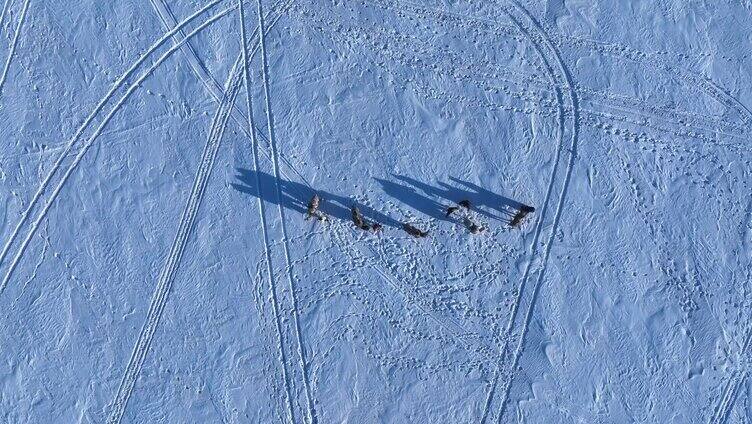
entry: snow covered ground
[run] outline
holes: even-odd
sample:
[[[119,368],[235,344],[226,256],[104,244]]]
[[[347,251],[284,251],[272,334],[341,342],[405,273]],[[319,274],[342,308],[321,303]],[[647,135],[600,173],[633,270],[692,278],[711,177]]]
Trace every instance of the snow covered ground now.
[[[93,0],[69,1],[3,0],[0,27],[0,421],[10,423],[633,423],[752,423],[752,74],[752,3],[748,0],[426,0],[245,0]],[[473,236],[443,210],[462,199],[470,199],[486,232]],[[367,219],[385,225],[380,235],[357,230],[350,221],[350,207],[357,203]],[[306,204],[318,192],[330,221],[303,220]],[[508,220],[523,203],[537,208],[517,229]],[[413,238],[400,227],[406,222],[429,231],[427,238]]]

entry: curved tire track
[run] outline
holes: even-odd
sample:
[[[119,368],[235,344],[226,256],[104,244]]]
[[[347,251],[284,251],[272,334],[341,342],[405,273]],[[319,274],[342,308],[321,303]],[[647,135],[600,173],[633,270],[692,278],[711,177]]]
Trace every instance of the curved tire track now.
[[[745,381],[747,380],[748,373],[746,370],[741,372],[738,371],[733,374],[725,386],[720,399],[709,422],[711,424],[725,424],[730,416],[740,389]]]
[[[518,297],[513,307],[512,314],[502,338],[504,345],[483,411],[481,422],[485,422],[492,410],[499,408],[496,421],[501,422],[507,404],[515,370],[521,356],[525,338],[538,296],[550,253],[563,209],[563,205],[574,165],[579,129],[579,120],[578,102],[572,78],[556,48],[541,26],[529,12],[517,0],[510,0],[508,5],[500,5],[501,10],[530,42],[539,56],[551,81],[557,98],[558,144],[547,192],[534,235],[531,256],[518,289]],[[556,183],[563,184],[550,225],[550,234],[547,241],[540,245],[540,239],[553,194]],[[570,155],[566,168],[560,171],[562,153]],[[571,141],[568,149],[564,150],[565,136],[568,131]],[[507,379],[500,391],[497,386],[501,377]],[[531,288],[528,283],[532,278],[534,282]],[[562,171],[563,175],[557,179],[557,175]],[[514,338],[514,332],[520,333]]]
[[[187,58],[189,66],[195,75],[203,84],[217,103],[221,102],[223,91],[221,86],[199,58],[195,50],[189,40],[184,46],[184,53]],[[245,127],[247,123],[243,113],[237,105],[234,105],[231,117],[249,140],[251,140],[255,137],[260,137],[268,147],[270,142],[260,127],[254,126],[254,129]],[[167,30],[176,25],[174,17],[168,6],[164,0],[150,0],[152,6],[165,26]],[[284,154],[280,153],[279,159],[300,178],[305,180],[304,176],[298,172]],[[282,1],[275,4],[272,8],[279,11],[280,14],[285,11],[292,5],[293,1],[289,0],[283,6]],[[261,153],[271,160],[269,153],[262,149]],[[184,37],[181,31],[175,37]],[[250,134],[255,128],[256,135]],[[254,38],[255,30],[250,38]]]
[[[32,198],[6,243],[0,255],[0,267],[6,258],[14,242],[42,196],[65,160],[69,158],[74,147],[84,132],[109,101],[141,64],[180,29],[223,0],[215,0],[184,20],[172,31],[167,32],[144,53],[113,85],[109,91],[101,100],[79,128],[72,139],[68,143],[43,181]],[[80,160],[78,156],[61,180],[60,184],[46,201],[42,211],[28,232],[0,285],[0,295],[3,292],[39,223],[44,217],[66,180],[72,169],[76,167]],[[128,97],[151,72],[177,49],[175,47],[166,52],[155,64],[134,83],[130,87],[100,126],[99,132]],[[226,9],[205,22],[190,34],[193,35],[213,22],[228,13],[232,9]],[[94,134],[87,142],[86,146],[82,147],[82,152],[86,151],[98,134]]]
[[[174,277],[191,231],[206,188],[227,123],[242,82],[242,52],[233,66],[228,79],[226,94],[218,108],[213,120],[210,132],[186,207],[180,220],[177,233],[166,262],[163,268],[148,311],[146,320],[125,370],[108,419],[108,423],[120,423],[144,361],[165,306]],[[209,20],[189,34],[183,41],[188,39],[213,21]],[[212,19],[216,20],[235,8],[231,7]],[[170,54],[181,46],[182,42],[175,45],[166,55]],[[156,62],[154,67],[158,66],[160,62]],[[139,87],[136,83],[132,88]],[[277,22],[278,16],[273,22]]]
[[[242,81],[236,65],[231,71],[225,98],[215,114],[208,139],[203,152],[199,168],[196,174],[190,195],[178,226],[178,230],[154,292],[146,320],[140,334],[118,389],[107,423],[120,423],[156,330],[164,309],[170,289],[190,235],[208,183],[222,138],[229,118],[231,107],[239,91]]]

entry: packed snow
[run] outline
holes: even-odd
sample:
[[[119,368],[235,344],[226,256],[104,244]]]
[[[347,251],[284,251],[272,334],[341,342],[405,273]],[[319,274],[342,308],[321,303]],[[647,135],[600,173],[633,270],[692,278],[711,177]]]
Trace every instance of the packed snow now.
[[[752,3],[748,0],[425,0],[84,0],[72,2],[3,0],[0,21],[0,329],[0,423],[752,423],[752,359]]]

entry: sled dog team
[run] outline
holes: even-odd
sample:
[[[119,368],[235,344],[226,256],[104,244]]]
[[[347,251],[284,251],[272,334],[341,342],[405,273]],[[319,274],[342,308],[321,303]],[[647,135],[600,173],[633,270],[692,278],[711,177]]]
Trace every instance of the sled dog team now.
[[[486,228],[477,223],[472,210],[472,206],[469,200],[463,200],[453,206],[449,206],[446,210],[446,217],[455,216],[465,227],[472,234],[478,234],[484,232]],[[356,227],[365,231],[376,233],[380,232],[383,227],[380,223],[367,221],[357,206],[353,205],[351,208],[351,219]],[[327,216],[319,209],[322,201],[321,197],[315,193],[307,205],[306,219],[315,218],[321,221],[327,221]],[[525,205],[521,205],[508,223],[512,228],[518,228],[529,213],[534,212],[535,208]],[[410,235],[417,238],[423,238],[429,235],[428,231],[424,231],[408,223],[403,223],[402,228]]]

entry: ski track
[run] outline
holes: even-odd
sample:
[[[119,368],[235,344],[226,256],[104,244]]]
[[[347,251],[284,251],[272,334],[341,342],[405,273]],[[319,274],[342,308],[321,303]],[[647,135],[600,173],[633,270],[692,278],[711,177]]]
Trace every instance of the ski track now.
[[[243,5],[243,0],[238,0],[243,62],[243,75],[246,92],[246,99],[248,126],[251,137],[253,156],[253,168],[256,174],[257,200],[259,211],[264,248],[264,258],[267,269],[268,280],[277,336],[277,347],[286,393],[286,403],[288,411],[288,417],[290,424],[295,423],[295,417],[290,386],[290,379],[288,375],[286,355],[283,345],[283,340],[278,302],[275,285],[274,269],[271,260],[271,249],[267,229],[266,208],[260,192],[262,186],[258,175],[259,165],[258,141],[255,136],[255,129],[251,96],[249,70],[249,61],[247,47],[247,40],[245,32],[245,17]]]
[[[1,75],[0,76],[0,95],[2,94],[2,90],[7,77],[7,74],[11,64],[13,58],[15,54],[16,48],[21,31],[26,18],[27,12],[30,2],[30,0],[25,0],[25,1],[22,7],[21,15],[14,34],[10,48],[8,56]],[[3,16],[4,18],[5,7],[3,10]]]
[[[217,81],[208,74],[203,73],[207,71],[202,67],[192,67],[193,70],[199,78],[209,89],[210,93],[215,93],[212,89],[213,86],[211,81]],[[310,401],[310,392],[308,388],[307,377],[305,377],[304,381],[306,388],[307,399],[309,399],[309,415],[309,419],[311,422],[315,422],[315,412],[312,401]],[[282,7],[280,13],[275,17],[265,32],[269,32],[281,16],[287,6],[293,2],[289,1],[286,5]],[[273,309],[275,309],[275,318],[278,322],[282,320],[279,315],[279,306],[276,297],[276,292],[274,292]],[[248,130],[241,124],[240,127],[253,141],[253,137],[257,134]],[[304,182],[305,179],[287,160],[286,163],[294,173],[300,177]],[[304,376],[306,376],[308,372],[305,364],[305,360],[301,359],[299,363],[303,372]],[[190,38],[190,36],[178,42],[172,49],[176,49],[182,46]],[[233,102],[230,106],[231,111],[242,116],[242,113],[235,106]],[[284,347],[278,346],[283,357],[283,368],[287,362],[284,358]],[[299,353],[303,359],[304,357],[302,343],[298,343],[299,349]],[[288,390],[288,398],[289,396],[289,377],[286,376],[286,390]],[[236,64],[242,60],[242,52],[238,56]],[[296,320],[296,333],[299,334],[299,325]],[[291,270],[288,265],[288,274],[291,279]],[[263,137],[260,129],[256,128],[257,132]],[[278,329],[279,333],[281,341],[281,329]],[[289,247],[286,253],[289,255]],[[283,372],[287,374],[286,368]],[[292,417],[291,421],[296,421]],[[175,34],[174,29],[171,33]],[[293,414],[292,409],[289,413]],[[267,156],[271,158],[273,156],[269,155]],[[291,404],[287,405],[292,408]],[[289,256],[285,256],[289,260]],[[285,234],[285,240],[287,237]]]
[[[214,0],[187,18],[175,29],[166,33],[143,54],[113,85],[109,91],[100,101],[69,142],[36,192],[7,241],[0,255],[0,266],[2,264],[21,229],[54,176],[64,161],[70,154],[74,146],[99,112],[103,109],[106,103],[114,96],[116,91],[123,85],[128,78],[150,55],[173,35],[178,29],[184,27],[207,10],[224,0]],[[0,286],[0,295],[4,291],[13,271],[24,252],[29,239],[33,236],[35,228],[33,226],[10,266]],[[38,221],[44,218],[47,209],[54,200],[54,194],[47,202],[45,209]],[[143,81],[157,66],[153,66],[139,81]],[[230,11],[226,10],[213,18],[215,20]],[[112,112],[118,110],[117,105]],[[138,82],[131,86],[138,86]]]
[[[218,146],[229,116],[229,108],[221,117],[222,126],[211,129],[214,136],[209,138],[202,165],[197,174],[194,186],[169,257],[151,304],[147,320],[142,330],[118,391],[111,415],[108,422],[117,423],[121,421],[126,405],[134,386],[163,310],[172,280],[184,248],[203,194]],[[125,101],[157,67],[183,44],[178,43],[155,62],[150,69],[139,78],[127,91],[81,150],[46,203],[42,212],[34,223],[22,246],[10,267],[0,288],[0,293],[6,285],[25,248],[65,183],[88,149],[105,126]],[[146,54],[137,61],[115,85],[90,116],[61,156],[37,194],[41,193],[75,142],[88,124],[125,80],[147,56],[166,40],[175,30],[168,33]],[[209,19],[189,34],[185,39],[189,39],[207,26],[230,12],[233,8],[229,8]],[[216,1],[209,4],[181,23],[177,28],[181,27],[220,1]],[[230,98],[234,100],[239,86],[239,82],[234,85]],[[13,235],[4,249],[3,255],[7,253],[8,248],[12,242]],[[23,220],[17,228],[17,234]],[[241,75],[238,71],[233,75]],[[217,112],[223,109],[221,105]],[[226,102],[231,105],[232,101]]]
[[[491,359],[487,351],[480,350],[471,348],[465,339],[463,333],[468,333],[460,326],[461,332],[450,329],[447,324],[433,314],[427,311],[414,301],[412,301],[406,290],[400,290],[400,285],[394,282],[389,273],[377,266],[373,264],[373,261],[369,261],[369,267],[375,270],[391,286],[401,292],[405,298],[408,305],[419,310],[433,320],[439,323],[456,342],[466,348],[470,352],[485,354],[485,358],[489,360]],[[299,179],[302,183],[310,188],[311,186],[302,174],[290,163],[286,163],[288,167]],[[287,178],[291,178],[286,173],[277,167],[281,175]],[[284,236],[283,249],[287,241],[287,236]],[[340,245],[344,252],[349,250]],[[291,267],[288,267],[288,272],[291,272]]]
[[[348,255],[352,263],[362,263],[369,268],[374,270],[388,285],[395,289],[404,297],[406,305],[411,308],[428,317],[439,325],[459,345],[465,348],[468,353],[473,353],[482,355],[487,361],[492,362],[494,358],[489,351],[491,349],[485,345],[479,348],[473,348],[466,339],[467,336],[472,335],[480,339],[481,337],[468,331],[453,319],[449,319],[450,324],[445,323],[442,319],[425,307],[423,307],[417,299],[418,296],[402,284],[398,282],[399,278],[393,276],[387,271],[375,263],[383,258],[370,246],[370,255],[367,255],[361,248],[355,247],[349,248],[343,237],[344,231],[349,231],[349,228],[345,229],[342,225],[331,223],[335,235],[338,241],[338,245],[342,252]],[[363,260],[366,256],[370,257],[371,260]],[[282,170],[282,176],[289,178]],[[302,182],[312,189],[309,184],[304,181]],[[356,251],[361,255],[354,254]]]
[[[515,5],[530,21],[552,53],[553,59],[558,65],[560,71],[564,77],[568,92],[572,113],[571,144],[569,150],[569,160],[565,173],[563,184],[556,209],[549,239],[546,245],[541,267],[533,292],[524,323],[509,371],[509,376],[497,421],[501,422],[507,404],[509,392],[511,388],[513,370],[516,368],[521,355],[525,337],[532,318],[535,303],[537,299],[553,244],[560,219],[563,211],[563,207],[577,155],[576,151],[579,131],[579,117],[577,93],[573,87],[572,77],[551,40],[533,16],[516,0],[512,0],[511,4]],[[551,78],[555,79],[555,73],[551,72]],[[514,19],[510,13],[510,19]],[[557,165],[559,153],[557,153]],[[559,150],[562,147],[560,143]]]
[[[185,209],[179,222],[177,232],[154,292],[148,313],[119,387],[107,423],[120,423],[139,374],[148,352],[152,340],[165,307],[168,296],[188,240],[190,236],[210,178],[214,163],[229,117],[230,106],[237,95],[241,85],[240,72],[236,72],[237,67],[233,67],[228,79],[227,90],[224,101],[219,106],[212,122],[211,128]]]
[[[105,118],[96,131],[81,149],[44,206],[42,211],[32,225],[13,260],[10,264],[5,276],[0,284],[0,294],[2,294],[33,236],[63,187],[86,153],[104,128],[127,99],[154,70],[177,50],[183,43],[175,45],[166,52],[133,84],[129,88],[110,113]],[[5,256],[33,205],[38,199],[61,164],[71,150],[71,145],[69,144],[38,191],[16,228],[9,239],[0,257],[0,265]],[[205,28],[235,9],[231,7],[220,12],[193,30],[184,41],[189,39]],[[280,15],[273,21],[272,25],[276,22]],[[237,64],[242,57],[238,56]]]
[[[451,323],[461,331],[459,331],[450,329],[448,324],[439,319],[436,315],[429,312],[410,296],[407,289],[394,282],[394,279],[389,278],[389,273],[385,271],[380,267],[375,265],[373,260],[368,262],[368,266],[370,267],[386,280],[389,285],[401,292],[405,299],[408,306],[419,310],[433,320],[439,323],[440,326],[446,330],[450,336],[452,336],[457,343],[467,348],[469,352],[478,352],[478,349],[470,349],[463,338],[467,332],[464,328],[453,320],[449,319]],[[371,257],[375,260],[379,260],[379,255]],[[309,187],[311,186],[306,183]]]
[[[223,94],[223,89],[220,84],[208,71],[206,67],[199,58],[190,40],[185,43],[183,48],[184,52],[192,71],[197,75],[202,83],[207,87],[217,103],[221,102]],[[173,14],[165,0],[150,0],[150,3],[163,24],[166,30],[176,27],[177,23]],[[180,30],[176,35],[176,42],[186,37],[184,31]],[[242,127],[242,121],[237,123]],[[254,38],[255,30],[251,37]]]
[[[565,120],[564,115],[564,106],[561,92],[553,72],[540,49],[531,36],[513,16],[502,6],[502,11],[517,25],[518,29],[533,45],[547,68],[557,99],[558,145],[546,194],[534,235],[531,250],[531,259],[527,265],[518,289],[518,295],[514,304],[511,315],[504,333],[505,337],[502,342],[514,331],[515,320],[525,295],[525,287],[531,271],[534,260],[537,254],[538,244],[548,206],[553,189],[556,170],[559,162],[564,133]],[[496,369],[482,413],[481,423],[485,423],[492,405],[496,391],[502,364],[505,358],[508,346],[505,341]],[[513,367],[508,368],[513,372]],[[511,380],[511,375],[506,376]],[[501,418],[501,412],[498,417]],[[498,330],[494,329],[494,333]]]
[[[434,315],[427,312],[419,305],[417,305],[410,301],[410,297],[405,293],[402,294],[405,296],[408,304],[421,310],[425,314],[429,315],[431,318],[440,322]],[[444,329],[448,330],[449,333],[457,342],[466,346],[466,345],[456,331],[452,331],[448,329],[447,325],[442,323],[441,325]],[[388,274],[382,269],[376,266],[370,265],[373,269],[383,277],[388,276]],[[386,279],[389,284],[399,290],[400,286],[395,284],[393,280],[387,277]],[[295,174],[301,175],[293,168],[292,169],[297,172]],[[311,186],[306,183],[309,187]]]
[[[491,409],[491,404],[493,400],[495,393],[499,376],[498,365],[494,373],[494,377],[484,403],[484,408],[482,412],[480,423],[485,423],[488,416],[488,414]]]
[[[287,278],[292,302],[292,313],[298,348],[299,362],[303,376],[303,381],[308,407],[307,421],[312,424],[317,422],[315,411],[311,397],[308,373],[305,357],[305,352],[300,328],[298,307],[289,249],[288,234],[285,218],[281,189],[279,182],[281,178],[278,157],[278,150],[274,130],[274,121],[271,106],[268,63],[265,42],[263,9],[261,0],[257,0],[259,36],[259,40],[266,113],[268,128],[268,132],[272,155],[272,161],[274,173],[278,210],[280,216]]]
[[[163,24],[166,30],[170,30],[178,25],[173,13],[165,0],[149,0],[149,1]],[[182,46],[186,53],[189,63],[195,74],[208,75],[206,67],[199,58],[191,42],[189,41]],[[218,96],[217,97],[221,98],[222,92],[222,88],[216,79],[211,78],[210,85],[216,88]],[[181,28],[175,36],[177,42],[186,37],[185,31]],[[206,81],[202,80],[202,83],[206,84]]]
[[[734,373],[725,386],[722,396],[710,421],[711,424],[725,424],[731,414],[732,410],[740,389],[747,378],[747,372],[746,370],[742,372],[734,372]]]

